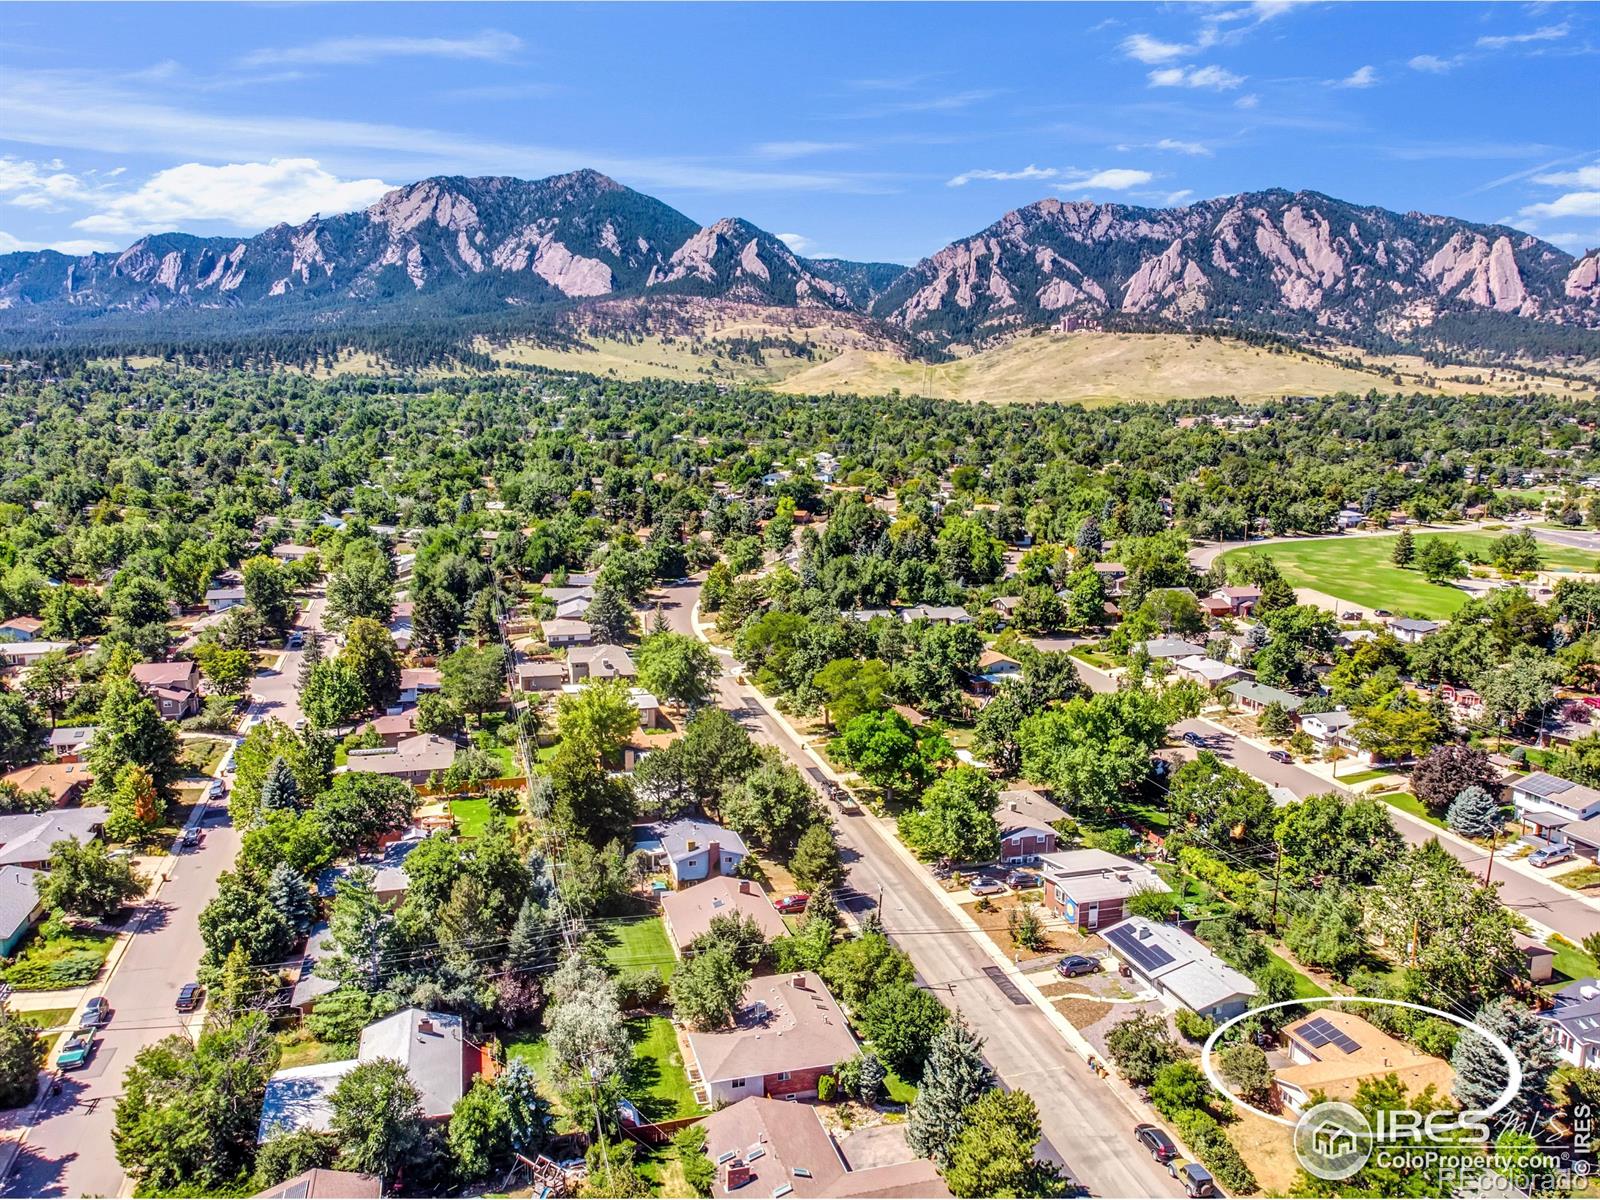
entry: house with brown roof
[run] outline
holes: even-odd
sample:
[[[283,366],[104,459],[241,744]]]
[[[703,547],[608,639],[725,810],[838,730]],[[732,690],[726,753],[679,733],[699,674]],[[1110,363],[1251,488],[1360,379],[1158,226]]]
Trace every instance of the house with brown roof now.
[[[169,720],[178,720],[197,714],[202,706],[200,691],[200,674],[197,664],[189,659],[169,662],[135,664],[130,671],[130,675],[143,691],[155,701],[160,717]]]
[[[916,1157],[905,1143],[903,1127],[889,1125],[854,1131],[835,1141],[813,1106],[779,1099],[750,1097],[705,1117],[706,1154],[718,1167],[711,1189],[713,1197],[793,1196],[799,1198],[854,1197],[863,1198],[918,1197],[940,1200],[951,1195],[931,1160]]]
[[[43,627],[43,621],[36,617],[23,615],[14,617],[0,623],[0,641],[29,642],[37,638]]]
[[[571,683],[575,684],[586,681],[637,677],[636,666],[625,648],[612,644],[602,644],[574,649],[568,652],[567,663]]]
[[[35,764],[10,771],[3,776],[3,781],[26,793],[45,791],[50,795],[53,806],[59,808],[78,801],[93,779],[93,774],[85,764],[76,761],[45,764]]]
[[[515,669],[517,687],[520,692],[558,692],[567,681],[567,665],[551,659],[519,663]]]
[[[1260,601],[1262,593],[1260,587],[1250,586],[1241,587],[1221,587],[1210,594],[1212,598],[1226,603],[1232,616],[1238,617],[1249,616]]]
[[[376,733],[380,739],[383,747],[396,748],[400,742],[416,735],[415,721],[417,710],[414,706],[389,711],[358,726],[357,734]]]
[[[447,737],[429,733],[402,739],[392,748],[350,750],[347,757],[348,771],[382,774],[402,779],[415,785],[426,783],[431,774],[447,770],[454,761],[457,748],[456,743]]]
[[[733,1103],[750,1096],[773,1096],[787,1100],[816,1096],[818,1079],[855,1055],[859,1049],[840,1008],[819,976],[810,971],[753,978],[746,988],[733,1025],[706,1032],[691,1030],[686,1037],[692,1061],[687,1064],[689,1077],[702,1102],[710,1106]]]
[[[1426,1054],[1380,1030],[1356,1014],[1325,1008],[1290,1024],[1282,1030],[1290,1064],[1275,1071],[1273,1080],[1284,1106],[1299,1113],[1318,1092],[1329,1101],[1349,1101],[1362,1081],[1396,1075],[1410,1095],[1432,1086],[1441,1097],[1449,1095],[1454,1076],[1448,1062]]]
[[[253,1200],[378,1200],[383,1194],[382,1178],[378,1175],[321,1168],[312,1168],[254,1195]]]
[[[708,930],[713,919],[723,915],[735,915],[749,918],[769,940],[788,934],[787,928],[762,887],[754,881],[723,876],[714,878],[681,890],[664,894],[661,899],[663,919],[669,939],[679,951],[688,947],[695,939]]]
[[[409,667],[401,670],[399,685],[399,703],[404,704],[415,704],[423,692],[438,692],[441,686],[440,673],[437,668],[417,667]]]
[[[557,619],[541,622],[543,640],[551,647],[565,647],[587,645],[592,641],[592,629],[586,621],[573,619]]]

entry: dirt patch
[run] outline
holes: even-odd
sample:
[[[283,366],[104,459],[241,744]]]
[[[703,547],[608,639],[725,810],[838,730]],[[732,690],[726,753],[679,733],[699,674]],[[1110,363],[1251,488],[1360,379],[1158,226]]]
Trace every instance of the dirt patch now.
[[[1077,997],[1069,997],[1055,1002],[1054,1006],[1070,1024],[1081,1031],[1097,1025],[1111,1015],[1116,1006],[1106,1002],[1088,1000]]]
[[[1038,899],[1041,893],[1036,891],[1020,895],[1012,894],[989,897],[990,911],[980,911],[977,902],[963,904],[964,909],[997,947],[1009,956],[1020,951],[1011,935],[1008,925],[1010,914],[1031,905],[1044,923],[1044,940],[1034,948],[1020,950],[1028,958],[1075,953],[1094,954],[1104,950],[1104,943],[1099,938],[1082,934],[1073,926],[1053,916]]]
[[[1300,1173],[1300,1167],[1293,1150],[1291,1129],[1277,1124],[1235,1104],[1238,1120],[1227,1126],[1228,1136],[1256,1177],[1264,1195],[1291,1195]]]

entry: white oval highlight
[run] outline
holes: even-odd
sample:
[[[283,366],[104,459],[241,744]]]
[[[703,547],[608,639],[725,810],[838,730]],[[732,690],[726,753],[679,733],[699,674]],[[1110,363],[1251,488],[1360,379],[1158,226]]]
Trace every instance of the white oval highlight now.
[[[1453,1013],[1417,1003],[1387,998],[1330,996],[1325,998],[1295,999],[1272,1003],[1249,1009],[1218,1026],[1207,1039],[1202,1049],[1201,1069],[1212,1086],[1230,1100],[1269,1120],[1292,1129],[1299,1122],[1255,1107],[1232,1092],[1220,1077],[1213,1061],[1213,1049],[1221,1035],[1233,1026],[1256,1014],[1277,1009],[1335,1004],[1376,1004],[1408,1009],[1443,1018],[1487,1040],[1499,1050],[1509,1067],[1507,1086],[1492,1106],[1479,1112],[1463,1112],[1463,1118],[1486,1119],[1507,1106],[1515,1096],[1522,1082],[1523,1070],[1512,1049],[1498,1036]]]

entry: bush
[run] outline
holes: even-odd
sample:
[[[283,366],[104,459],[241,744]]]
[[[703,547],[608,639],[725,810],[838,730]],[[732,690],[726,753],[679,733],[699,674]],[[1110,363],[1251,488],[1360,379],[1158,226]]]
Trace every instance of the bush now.
[[[1182,1139],[1230,1194],[1258,1193],[1258,1182],[1215,1118],[1198,1109],[1187,1109],[1174,1114],[1169,1118]]]
[[[650,1008],[660,1004],[666,995],[667,985],[657,970],[646,967],[624,973],[616,981],[618,1007],[625,1011],[630,1011]]]
[[[1112,854],[1124,857],[1132,855],[1139,847],[1139,839],[1128,829],[1119,826],[1088,833],[1083,840],[1087,847],[1100,849]]]
[[[1174,1014],[1174,1023],[1182,1036],[1191,1042],[1202,1043],[1215,1028],[1215,1022],[1211,1019],[1183,1007]]]
[[[835,1077],[830,1074],[824,1074],[818,1078],[818,1102],[823,1103],[829,1103],[834,1099],[837,1088]]]
[[[1169,1034],[1164,1018],[1156,1014],[1140,1012],[1121,1020],[1107,1034],[1106,1040],[1108,1055],[1124,1076],[1135,1085],[1148,1085],[1163,1068],[1181,1058],[1179,1047]]]

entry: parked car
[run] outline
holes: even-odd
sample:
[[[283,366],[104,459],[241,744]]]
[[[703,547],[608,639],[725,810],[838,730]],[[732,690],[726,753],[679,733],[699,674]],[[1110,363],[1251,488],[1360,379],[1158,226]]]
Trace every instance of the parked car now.
[[[1063,957],[1056,965],[1056,972],[1062,976],[1069,978],[1097,972],[1101,969],[1100,959],[1090,956],[1074,954]]]
[[[1189,730],[1182,735],[1184,742],[1191,746],[1205,746],[1205,739],[1200,735]]]
[[[1193,1198],[1210,1197],[1216,1196],[1215,1182],[1210,1172],[1203,1166],[1195,1162],[1179,1160],[1171,1160],[1167,1165],[1172,1174],[1183,1186],[1186,1196]]]
[[[1271,760],[1283,764],[1292,764],[1293,760],[1292,756],[1288,752],[1281,750],[1272,750],[1267,752],[1267,757]]]
[[[92,1055],[95,1042],[93,1029],[80,1029],[69,1037],[64,1043],[56,1058],[56,1065],[59,1070],[66,1071],[80,1069],[86,1065]]]
[[[113,1010],[109,1003],[104,996],[96,996],[91,998],[86,1002],[81,1024],[87,1027],[101,1027],[110,1022]]]
[[[1353,622],[1361,621],[1361,613],[1354,611],[1348,611],[1341,614],[1340,619],[1344,621]]]
[[[1020,870],[1014,870],[1008,874],[1005,881],[1008,887],[1017,890],[1023,890],[1040,886],[1040,876],[1035,872]]]
[[[204,989],[197,983],[191,982],[183,985],[180,989],[176,1002],[176,1009],[181,1012],[191,1012],[198,1008],[204,995]]]
[[[200,845],[202,840],[201,832],[197,828],[191,827],[186,827],[183,831],[180,837],[180,842],[182,846],[192,848]]]
[[[781,898],[775,904],[776,911],[787,914],[803,912],[806,908],[810,898],[808,893],[800,892]]]
[[[990,878],[977,878],[971,884],[969,890],[974,896],[987,896],[1001,894],[1006,890],[1005,886],[998,881]]]
[[[1156,1162],[1164,1164],[1178,1156],[1178,1148],[1171,1138],[1161,1129],[1151,1124],[1141,1124],[1135,1127],[1135,1138],[1149,1151]]]
[[[296,733],[304,732],[307,727],[307,719],[303,717],[298,719],[293,723],[293,728]]]
[[[1381,609],[1374,609],[1374,616],[1382,618],[1387,618],[1393,615],[1389,610]]]
[[[286,643],[287,649],[294,650],[301,649],[304,644],[304,635],[299,631],[295,631],[290,633]]]
[[[1576,855],[1573,849],[1569,844],[1559,846],[1544,846],[1534,851],[1529,857],[1529,864],[1535,867],[1545,867],[1573,859]]]

